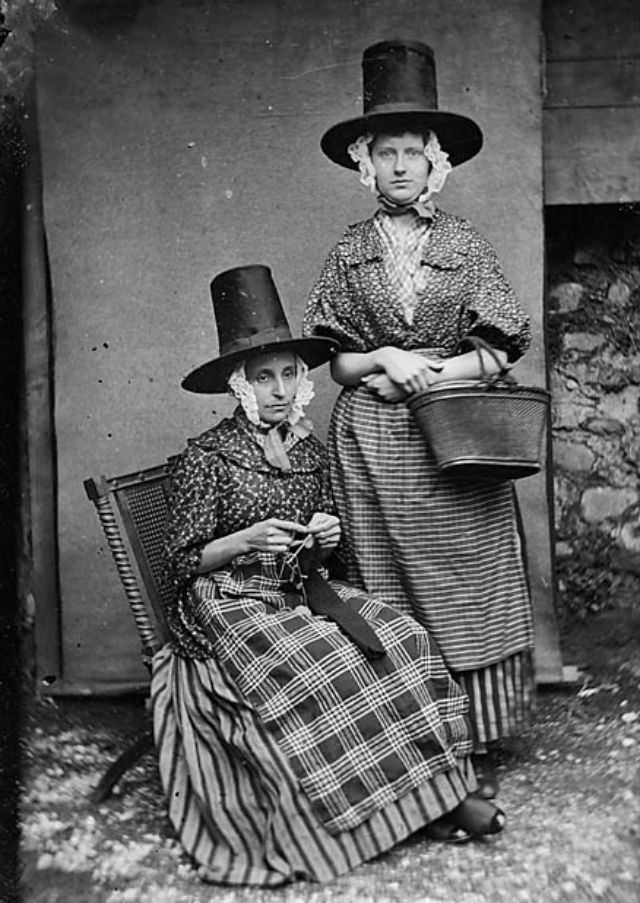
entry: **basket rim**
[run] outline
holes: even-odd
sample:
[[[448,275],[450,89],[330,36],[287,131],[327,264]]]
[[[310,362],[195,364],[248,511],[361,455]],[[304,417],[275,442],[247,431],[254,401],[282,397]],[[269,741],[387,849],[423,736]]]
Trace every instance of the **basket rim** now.
[[[430,403],[450,398],[472,397],[477,398],[490,398],[500,395],[504,398],[515,396],[529,396],[531,400],[548,402],[552,394],[545,388],[533,386],[515,385],[511,387],[500,385],[488,388],[483,384],[477,381],[461,381],[449,381],[436,384],[428,389],[419,391],[408,397],[406,403],[410,407],[420,403]]]
[[[438,460],[437,466],[441,468],[463,464],[464,465],[485,465],[513,467],[534,467],[538,469],[542,468],[540,461],[532,458],[519,458],[470,455],[468,456],[454,456],[450,458],[442,460]]]

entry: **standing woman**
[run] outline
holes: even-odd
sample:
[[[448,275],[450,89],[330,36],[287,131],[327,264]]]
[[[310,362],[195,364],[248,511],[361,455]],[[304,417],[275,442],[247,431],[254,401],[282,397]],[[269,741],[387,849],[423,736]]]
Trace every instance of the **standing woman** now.
[[[468,222],[434,206],[433,200],[452,168],[474,156],[482,146],[482,134],[472,119],[438,109],[433,50],[419,42],[387,41],[368,48],[363,57],[364,115],[332,126],[322,138],[321,148],[334,163],[360,171],[360,181],[376,194],[379,208],[372,217],[350,227],[330,253],[309,300],[304,321],[305,334],[335,338],[342,348],[331,364],[333,378],[344,387],[333,413],[329,438],[332,487],[346,542],[349,580],[413,616],[435,637],[448,667],[469,695],[480,793],[489,799],[498,791],[491,749],[502,739],[521,731],[527,720],[533,696],[533,639],[532,612],[516,518],[513,486],[509,483],[460,482],[439,472],[404,400],[410,395],[442,381],[477,378],[483,373],[478,353],[463,346],[468,335],[488,342],[502,365],[514,363],[530,345],[530,324],[501,270],[494,250]],[[482,352],[484,370],[491,374],[499,368],[492,354]]]

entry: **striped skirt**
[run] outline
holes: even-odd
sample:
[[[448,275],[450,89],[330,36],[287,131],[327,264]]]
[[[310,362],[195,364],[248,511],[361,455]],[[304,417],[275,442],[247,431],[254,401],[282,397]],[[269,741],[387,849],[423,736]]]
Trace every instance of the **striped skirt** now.
[[[498,663],[480,669],[452,674],[455,680],[469,697],[470,705],[469,716],[474,748],[478,751],[489,744],[520,733],[529,723],[534,705],[534,674],[532,654],[526,650],[515,654]]]
[[[184,659],[165,646],[154,658],[151,686],[155,737],[161,779],[167,799],[169,817],[185,850],[193,858],[203,879],[226,884],[274,886],[299,878],[317,881],[329,881],[388,850],[436,818],[454,808],[477,785],[469,759],[460,759],[459,767],[436,775],[392,804],[385,805],[354,829],[330,834],[314,814],[289,765],[272,736],[265,729],[259,717],[216,662]]]
[[[533,693],[533,621],[522,547],[516,519],[514,490],[511,483],[462,482],[441,474],[406,405],[383,403],[365,388],[343,390],[335,406],[329,433],[332,490],[344,531],[348,581],[413,617],[426,628],[439,647],[447,666],[471,698],[476,740],[480,744],[517,733],[527,722]]]

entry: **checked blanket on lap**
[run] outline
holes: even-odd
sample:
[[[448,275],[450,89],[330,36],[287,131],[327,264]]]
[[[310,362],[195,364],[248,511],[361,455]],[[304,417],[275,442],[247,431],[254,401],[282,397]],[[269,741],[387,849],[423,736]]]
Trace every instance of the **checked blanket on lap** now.
[[[281,592],[275,569],[262,555],[262,572],[249,577],[241,569],[220,571],[197,579],[190,589],[192,608],[215,648],[216,657],[257,711],[283,751],[320,820],[333,833],[357,827],[374,812],[440,773],[457,767],[471,749],[467,723],[468,699],[450,678],[438,651],[422,628],[387,605],[340,584],[333,584],[340,597],[372,623],[388,654],[371,663],[333,622],[313,615],[304,604],[295,605]]]

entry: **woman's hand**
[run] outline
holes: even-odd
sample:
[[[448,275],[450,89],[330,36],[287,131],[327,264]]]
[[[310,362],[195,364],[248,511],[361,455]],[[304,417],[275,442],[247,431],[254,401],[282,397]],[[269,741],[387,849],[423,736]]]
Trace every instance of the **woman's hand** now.
[[[389,403],[395,403],[404,400],[407,396],[407,392],[401,387],[390,380],[386,373],[376,373],[365,377],[360,381],[363,385],[383,400]]]
[[[320,549],[326,552],[330,551],[338,545],[341,537],[341,527],[339,518],[323,512],[315,512],[309,522],[307,527]]]
[[[426,389],[436,380],[437,374],[442,370],[443,362],[428,358],[416,353],[391,346],[386,346],[378,350],[378,359],[387,377],[395,384],[409,394]]]
[[[308,527],[292,521],[282,520],[275,518],[255,523],[244,531],[244,538],[247,551],[255,551],[275,553],[283,553],[287,551],[297,534],[307,534],[311,531]]]

